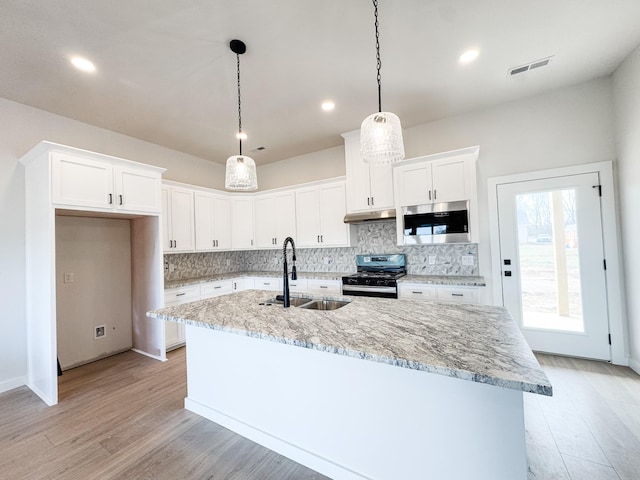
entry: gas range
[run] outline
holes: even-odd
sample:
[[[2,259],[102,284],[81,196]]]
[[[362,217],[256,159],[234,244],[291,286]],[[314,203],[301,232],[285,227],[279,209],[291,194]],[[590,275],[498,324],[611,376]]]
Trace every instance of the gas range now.
[[[342,277],[343,289],[343,295],[364,296],[394,298],[398,298],[397,287],[397,279],[406,275],[405,258],[405,254],[369,254],[369,255],[356,255],[357,273]]]

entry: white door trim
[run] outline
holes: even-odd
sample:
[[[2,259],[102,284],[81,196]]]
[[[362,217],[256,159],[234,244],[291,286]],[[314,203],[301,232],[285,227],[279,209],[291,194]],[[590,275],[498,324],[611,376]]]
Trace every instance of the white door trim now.
[[[619,365],[629,365],[628,329],[624,305],[623,274],[619,249],[619,231],[616,207],[612,162],[599,162],[588,164],[488,178],[488,197],[491,252],[492,265],[491,269],[493,281],[493,300],[495,305],[503,305],[502,296],[501,267],[499,263],[500,251],[498,212],[497,185],[503,184],[542,179],[546,178],[595,172],[599,172],[602,189],[602,221],[605,256],[607,264],[606,277],[608,296],[608,311],[610,320],[612,363]]]

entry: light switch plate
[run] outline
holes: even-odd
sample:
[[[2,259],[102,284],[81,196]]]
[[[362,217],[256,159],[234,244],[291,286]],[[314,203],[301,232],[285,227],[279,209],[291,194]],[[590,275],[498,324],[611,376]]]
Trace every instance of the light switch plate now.
[[[63,278],[64,283],[73,283],[74,281],[74,273],[69,273],[65,272],[64,275],[64,280]]]
[[[472,255],[463,255],[462,258],[462,265],[469,266],[473,265],[474,263],[474,256]]]
[[[435,265],[436,261],[436,256],[434,255],[429,255],[428,258],[428,264],[431,265]]]

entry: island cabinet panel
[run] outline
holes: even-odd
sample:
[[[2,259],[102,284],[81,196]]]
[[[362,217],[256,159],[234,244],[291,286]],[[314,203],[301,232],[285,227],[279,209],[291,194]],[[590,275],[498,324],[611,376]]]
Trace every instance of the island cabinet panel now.
[[[523,406],[523,395],[521,391],[310,349],[186,324],[187,352],[187,389],[186,408],[289,458],[334,479],[361,480],[436,479],[459,480],[525,480],[527,476]]]

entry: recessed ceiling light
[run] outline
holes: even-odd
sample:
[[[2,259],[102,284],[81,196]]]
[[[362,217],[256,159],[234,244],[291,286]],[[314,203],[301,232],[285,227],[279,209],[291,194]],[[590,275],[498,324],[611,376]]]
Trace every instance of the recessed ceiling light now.
[[[240,140],[246,140],[248,138],[246,133],[244,132],[240,132],[236,133],[236,138]]]
[[[78,69],[85,72],[96,72],[96,67],[92,62],[87,59],[80,57],[71,57],[71,63]]]
[[[463,64],[467,64],[475,60],[479,55],[479,50],[475,49],[471,49],[464,51],[458,58],[458,63]]]
[[[333,101],[327,100],[329,101],[325,101],[321,104],[321,108],[325,111],[331,111],[335,108],[335,104]]]

